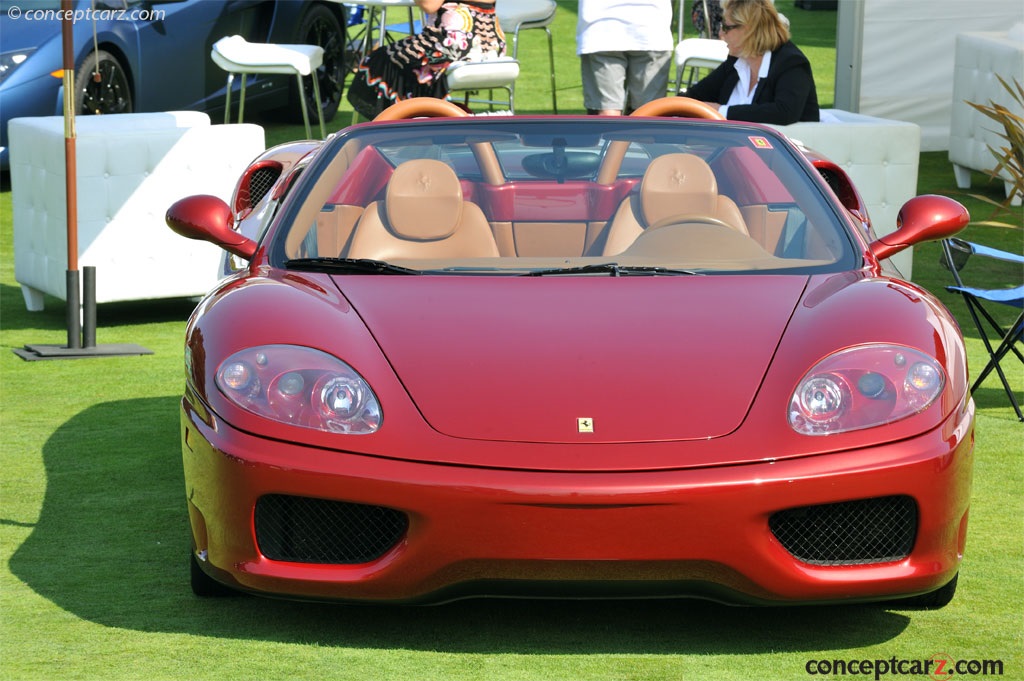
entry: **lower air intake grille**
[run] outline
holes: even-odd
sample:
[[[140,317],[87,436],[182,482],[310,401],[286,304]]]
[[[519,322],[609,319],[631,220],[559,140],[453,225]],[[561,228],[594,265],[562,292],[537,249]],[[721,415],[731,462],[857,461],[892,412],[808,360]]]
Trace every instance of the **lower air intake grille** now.
[[[377,559],[397,544],[407,531],[408,519],[404,513],[386,507],[284,495],[267,495],[258,499],[255,510],[255,531],[260,552],[270,559],[293,562],[327,564],[361,564]]]
[[[904,559],[910,554],[915,541],[918,516],[917,506],[912,498],[905,496],[884,497],[790,509],[773,514],[769,521],[770,530],[789,553],[802,562],[814,565],[831,566],[854,565],[891,562]]]

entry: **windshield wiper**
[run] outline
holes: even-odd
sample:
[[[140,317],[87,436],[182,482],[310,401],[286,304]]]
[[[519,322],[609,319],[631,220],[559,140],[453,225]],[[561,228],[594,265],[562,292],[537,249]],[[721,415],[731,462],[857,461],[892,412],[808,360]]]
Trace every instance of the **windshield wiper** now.
[[[520,276],[538,276],[606,273],[611,277],[628,276],[689,275],[699,275],[703,273],[691,270],[678,269],[656,266],[623,266],[616,263],[601,263],[575,267],[546,269],[525,273]]]
[[[375,274],[394,274],[417,275],[422,274],[421,271],[395,265],[382,261],[370,259],[335,258],[323,257],[325,258],[298,258],[287,260],[284,266],[288,269],[332,273]]]

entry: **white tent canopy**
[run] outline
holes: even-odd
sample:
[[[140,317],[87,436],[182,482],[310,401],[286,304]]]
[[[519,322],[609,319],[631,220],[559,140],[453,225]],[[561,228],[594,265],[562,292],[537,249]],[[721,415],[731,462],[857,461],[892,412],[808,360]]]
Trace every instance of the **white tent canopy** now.
[[[1024,4],[1018,0],[841,0],[838,7],[835,106],[840,109],[891,119],[917,123],[921,128],[921,151],[948,150],[953,85],[955,44],[957,33],[973,31],[1005,31],[1024,20]]]

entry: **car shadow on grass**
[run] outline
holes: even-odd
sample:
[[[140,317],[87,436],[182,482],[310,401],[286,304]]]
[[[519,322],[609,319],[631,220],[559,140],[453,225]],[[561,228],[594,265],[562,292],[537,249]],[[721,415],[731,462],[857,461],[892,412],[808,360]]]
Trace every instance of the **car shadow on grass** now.
[[[10,570],[34,591],[75,616],[106,626],[148,632],[186,633],[205,636],[372,649],[403,649],[474,653],[576,654],[581,653],[676,653],[731,654],[859,648],[887,641],[905,631],[909,617],[872,605],[789,608],[742,608],[695,600],[576,601],[479,599],[434,606],[379,606],[306,603],[250,597],[201,600],[192,595],[188,582],[188,531],[179,445],[178,397],[173,396],[100,403],[72,417],[52,434],[43,449],[47,486],[38,523],[11,559]]]

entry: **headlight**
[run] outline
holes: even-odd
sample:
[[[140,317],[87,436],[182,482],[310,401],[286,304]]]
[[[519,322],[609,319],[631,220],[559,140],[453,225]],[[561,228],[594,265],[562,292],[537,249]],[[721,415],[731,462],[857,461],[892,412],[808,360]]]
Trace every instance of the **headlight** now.
[[[349,434],[367,434],[375,432],[381,425],[382,415],[378,400],[367,382],[348,364],[326,353],[309,348],[287,345],[266,345],[239,351],[222,362],[216,373],[216,385],[227,398],[247,411],[278,422],[331,432]]]
[[[828,435],[887,424],[923,411],[940,395],[945,384],[945,372],[935,359],[917,350],[903,346],[878,344],[852,348],[832,354],[814,366],[800,381],[790,400],[788,417],[790,425],[799,433],[809,435]]]
[[[35,51],[35,48],[27,48],[25,49],[8,52],[0,54],[0,82],[2,82]]]

